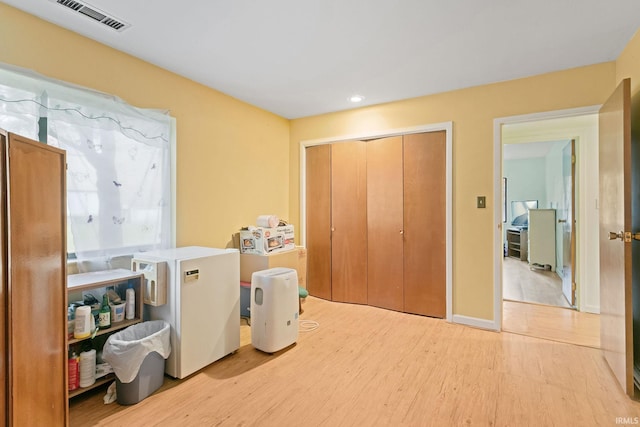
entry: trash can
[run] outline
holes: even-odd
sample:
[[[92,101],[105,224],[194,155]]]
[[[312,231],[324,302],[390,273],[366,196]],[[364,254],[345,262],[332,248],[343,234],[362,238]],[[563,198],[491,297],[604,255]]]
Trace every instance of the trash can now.
[[[157,390],[163,384],[165,359],[169,357],[171,351],[170,344],[170,326],[167,322],[160,320],[137,323],[108,337],[103,349],[103,360],[109,363],[113,369],[116,376],[116,387],[117,403],[125,405],[136,404]]]

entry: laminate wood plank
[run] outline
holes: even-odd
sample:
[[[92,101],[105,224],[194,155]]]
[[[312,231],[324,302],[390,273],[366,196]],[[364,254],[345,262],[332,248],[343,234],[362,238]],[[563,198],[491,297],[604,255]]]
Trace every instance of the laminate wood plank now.
[[[333,301],[367,304],[367,186],[366,143],[362,141],[353,141],[331,144],[331,192],[332,196],[331,209],[332,232],[331,249],[331,275],[332,297]]]
[[[368,304],[379,307],[400,311],[404,311],[403,244],[403,177],[402,136],[368,141],[366,145],[367,179],[368,280]]]
[[[562,286],[562,279],[558,276],[556,272],[541,270],[532,270],[527,262],[523,262],[517,259],[507,257],[503,259],[503,299],[509,300],[549,305],[568,308],[571,307],[563,293]]]
[[[446,314],[446,159],[446,131],[404,135],[404,236],[405,242],[404,251],[404,306],[406,312],[443,318]]]
[[[572,309],[510,301],[503,301],[503,330],[511,332],[530,336],[597,348],[600,348],[600,315],[589,313],[579,312]]]
[[[317,426],[378,425],[500,425],[615,425],[616,417],[640,417],[640,403],[629,399],[619,387],[598,349],[529,337],[505,332],[499,333],[448,323],[443,320],[392,311],[369,306],[339,303],[308,297],[301,319],[318,321],[320,325],[315,331],[301,333],[297,344],[272,355],[251,348],[249,335],[243,336],[239,351],[214,363],[183,380],[166,379],[163,388],[138,404],[130,406],[103,405],[101,392],[71,400],[71,426],[108,425],[162,426],[243,425]],[[240,331],[251,329],[243,323]]]
[[[307,257],[307,279],[306,288],[311,295],[326,299],[331,300],[331,147],[327,145],[320,145],[306,148],[306,235]]]

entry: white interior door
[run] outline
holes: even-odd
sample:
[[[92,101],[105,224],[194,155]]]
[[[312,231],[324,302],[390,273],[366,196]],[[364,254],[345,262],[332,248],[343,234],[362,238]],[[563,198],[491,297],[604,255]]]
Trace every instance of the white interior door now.
[[[600,297],[601,347],[607,362],[622,388],[632,397],[634,392],[633,376],[632,305],[631,295],[632,271],[632,239],[625,239],[625,231],[631,231],[632,208],[631,171],[630,80],[626,78],[599,110],[599,188],[600,260]]]

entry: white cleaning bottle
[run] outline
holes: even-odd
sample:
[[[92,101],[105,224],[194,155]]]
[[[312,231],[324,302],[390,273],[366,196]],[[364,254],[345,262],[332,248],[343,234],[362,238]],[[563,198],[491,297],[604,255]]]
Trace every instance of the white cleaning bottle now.
[[[126,307],[125,311],[126,315],[126,319],[130,320],[135,318],[135,291],[132,286],[131,283],[126,291]]]

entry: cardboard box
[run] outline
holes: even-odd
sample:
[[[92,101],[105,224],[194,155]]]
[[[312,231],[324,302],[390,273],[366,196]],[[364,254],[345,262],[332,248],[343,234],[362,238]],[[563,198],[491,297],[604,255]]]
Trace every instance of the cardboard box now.
[[[299,265],[299,251],[294,248],[292,250],[264,255],[250,254],[240,254],[240,281],[245,282],[251,282],[251,277],[253,272],[264,270],[277,267],[283,267],[295,269],[298,271]]]
[[[263,255],[287,251],[295,249],[294,236],[294,225],[287,225],[273,228],[255,227],[251,227],[247,230],[240,230],[240,250],[241,254],[254,254]]]

